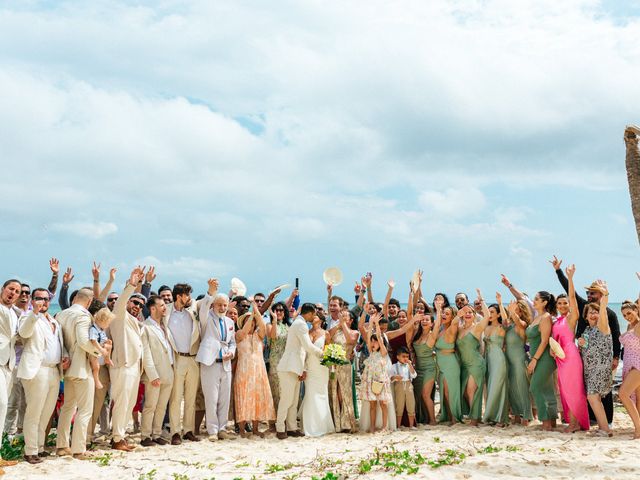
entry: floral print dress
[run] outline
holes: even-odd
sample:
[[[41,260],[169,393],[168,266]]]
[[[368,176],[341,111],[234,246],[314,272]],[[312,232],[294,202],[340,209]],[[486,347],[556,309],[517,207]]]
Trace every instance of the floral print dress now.
[[[584,367],[584,376],[587,395],[597,394],[604,396],[610,392],[612,387],[612,373],[613,351],[612,335],[610,333],[605,335],[596,327],[588,326],[583,333],[582,337],[587,339],[587,347],[581,349]]]
[[[280,393],[279,384],[279,380],[277,372],[277,368],[285,349],[288,329],[287,325],[279,321],[276,325],[277,331],[276,338],[269,338],[269,346],[270,350],[269,355],[269,361],[270,367],[268,377],[274,404],[276,410],[279,403]]]

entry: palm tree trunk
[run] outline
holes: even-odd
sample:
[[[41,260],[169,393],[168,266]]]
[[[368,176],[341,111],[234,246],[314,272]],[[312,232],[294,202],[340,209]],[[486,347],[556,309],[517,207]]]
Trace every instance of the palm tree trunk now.
[[[634,131],[627,129],[624,136],[626,147],[626,167],[632,210],[639,242],[640,242],[640,150],[638,146],[638,136]]]

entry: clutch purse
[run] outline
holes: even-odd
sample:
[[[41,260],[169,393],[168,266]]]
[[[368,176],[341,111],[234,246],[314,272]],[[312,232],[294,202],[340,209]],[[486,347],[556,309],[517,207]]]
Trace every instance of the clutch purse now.
[[[374,395],[379,395],[382,393],[384,385],[382,382],[376,381],[372,381],[371,386],[371,390]]]

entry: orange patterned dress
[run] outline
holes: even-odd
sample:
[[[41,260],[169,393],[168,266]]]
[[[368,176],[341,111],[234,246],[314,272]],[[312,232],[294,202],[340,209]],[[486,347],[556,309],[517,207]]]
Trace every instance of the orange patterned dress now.
[[[275,411],[263,355],[263,341],[255,331],[253,334],[247,336],[237,344],[237,364],[234,383],[235,410],[237,422],[264,421],[273,421],[276,417]]]

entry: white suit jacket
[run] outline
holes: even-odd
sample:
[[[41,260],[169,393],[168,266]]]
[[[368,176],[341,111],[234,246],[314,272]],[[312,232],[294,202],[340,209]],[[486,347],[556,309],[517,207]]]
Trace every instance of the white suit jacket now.
[[[144,377],[150,381],[160,379],[162,385],[171,385],[173,382],[174,374],[170,356],[171,342],[170,338],[171,334],[169,330],[165,328],[168,339],[168,348],[166,347],[160,332],[159,333],[155,322],[152,318],[148,318],[144,321],[142,333],[142,339],[144,350]]]
[[[21,317],[18,331],[20,336],[23,340],[23,351],[17,372],[17,377],[28,380],[34,378],[38,372],[42,364],[47,346],[45,329],[51,328],[47,324],[40,320],[39,316],[32,311]],[[59,343],[62,356],[61,360],[68,355],[64,348],[64,344],[62,330],[58,322],[54,319],[50,318],[56,327],[56,338]],[[61,362],[57,367],[61,378],[63,373]]]
[[[226,340],[222,342],[222,337],[219,320],[209,308],[214,298],[207,294],[201,302],[199,306],[200,330],[200,344],[196,358],[198,362],[208,366],[212,365],[219,356],[221,351],[232,353],[232,357],[236,355],[235,329],[233,321],[226,316],[222,317],[224,328],[226,332]],[[231,371],[231,361],[230,359],[223,362],[223,367],[225,371]]]
[[[92,375],[89,359],[89,354],[97,357],[101,354],[93,345],[89,339],[89,329],[92,322],[92,318],[88,311],[79,305],[75,304],[57,314],[56,318],[62,330],[64,342],[64,346],[71,359],[71,364],[65,373],[65,377],[74,378],[85,379]]]
[[[279,372],[291,372],[300,376],[304,372],[306,355],[311,354],[322,358],[323,350],[315,346],[312,342],[309,335],[306,320],[299,315],[288,330],[285,349],[277,368]]]
[[[15,352],[15,343],[17,335],[17,324],[16,320],[20,315],[15,307],[11,305],[11,307],[0,308],[0,365],[8,365],[9,369],[13,370],[16,361]],[[15,319],[9,312],[11,311],[15,312]]]

